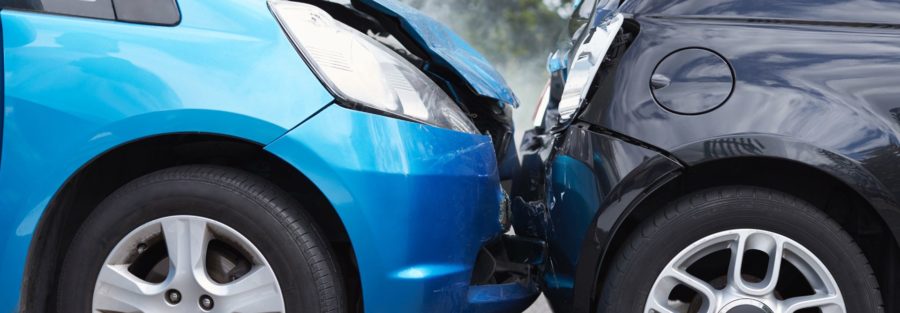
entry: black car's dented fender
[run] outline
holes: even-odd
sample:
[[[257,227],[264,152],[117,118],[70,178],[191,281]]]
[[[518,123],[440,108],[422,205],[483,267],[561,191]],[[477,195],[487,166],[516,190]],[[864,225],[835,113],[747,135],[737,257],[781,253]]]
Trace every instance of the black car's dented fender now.
[[[873,265],[881,284],[887,311],[897,311],[897,291],[900,274],[883,269],[896,262],[900,232],[900,100],[900,23],[883,15],[900,11],[900,3],[893,1],[790,1],[776,2],[708,0],[630,0],[620,8],[636,35],[627,52],[613,61],[606,77],[597,77],[595,93],[579,114],[575,125],[559,135],[544,135],[544,148],[526,152],[525,160],[542,155],[544,172],[536,173],[532,164],[530,177],[543,176],[546,190],[514,191],[517,195],[547,191],[544,207],[531,202],[531,211],[545,211],[547,229],[525,225],[548,234],[552,252],[546,291],[557,312],[593,312],[598,285],[608,260],[635,222],[666,202],[691,191],[720,184],[750,184],[788,191],[828,212],[854,236]],[[715,53],[728,63],[734,77],[732,93],[723,104],[710,111],[696,114],[675,113],[659,105],[652,92],[653,75],[660,62],[675,51],[698,47]],[[569,198],[577,188],[583,198],[599,197],[602,201],[581,201],[592,206],[591,224],[577,246],[556,243],[553,233],[578,232],[571,220],[586,217],[560,202],[564,188]],[[573,158],[569,172],[591,172],[579,188],[559,183],[561,156]],[[569,284],[559,277],[573,279]],[[606,162],[598,166],[597,157]]]
[[[531,132],[526,140],[536,143],[524,153],[523,169],[513,184],[514,204],[514,223],[517,234],[545,238],[550,244],[551,259],[545,263],[544,288],[555,310],[566,313],[580,302],[590,306],[599,265],[614,235],[635,205],[658,186],[676,177],[682,168],[678,162],[652,149],[633,143],[617,134],[594,131],[587,125],[572,126],[563,133],[536,136]]]
[[[900,4],[892,1],[868,1],[857,9],[875,15],[868,16],[836,11],[844,1],[815,5],[770,4],[797,14],[791,18],[777,15],[778,10],[761,10],[757,1],[668,1],[644,0],[627,2],[622,8],[640,28],[640,33],[618,63],[613,78],[603,82],[609,86],[596,94],[580,116],[580,120],[656,147],[691,165],[722,159],[745,157],[775,157],[798,162],[828,173],[849,186],[866,186],[854,189],[872,204],[889,225],[900,225],[900,179],[900,107],[900,28],[900,24],[860,23],[878,16],[879,10],[900,10]],[[650,81],[657,64],[671,53],[689,47],[701,47],[715,52],[729,62],[734,72],[734,92],[723,105],[707,113],[692,115],[674,113],[658,105],[651,92]],[[752,152],[721,145],[728,138],[739,140],[759,139],[768,145]],[[893,230],[896,239],[900,229]]]

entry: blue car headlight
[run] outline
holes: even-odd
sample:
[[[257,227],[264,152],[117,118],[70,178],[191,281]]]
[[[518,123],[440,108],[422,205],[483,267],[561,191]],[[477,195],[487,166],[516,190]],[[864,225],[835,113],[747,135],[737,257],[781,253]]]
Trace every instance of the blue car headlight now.
[[[313,5],[281,0],[269,0],[269,7],[304,59],[330,91],[344,103],[363,110],[373,110],[379,113],[431,125],[474,134],[479,133],[478,129],[454,101],[426,75],[416,67],[398,54],[360,32],[332,18],[327,12]]]

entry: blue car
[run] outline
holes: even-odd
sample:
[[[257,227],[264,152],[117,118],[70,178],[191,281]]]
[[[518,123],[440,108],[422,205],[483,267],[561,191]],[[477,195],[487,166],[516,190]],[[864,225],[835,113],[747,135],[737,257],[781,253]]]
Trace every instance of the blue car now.
[[[482,56],[446,28],[406,6],[389,0],[320,1],[238,0],[7,0],[1,2],[3,69],[2,153],[0,170],[0,312],[521,312],[539,293],[531,278],[545,251],[542,243],[503,235],[509,224],[507,198],[499,183],[517,167],[510,114],[518,102],[504,81]]]

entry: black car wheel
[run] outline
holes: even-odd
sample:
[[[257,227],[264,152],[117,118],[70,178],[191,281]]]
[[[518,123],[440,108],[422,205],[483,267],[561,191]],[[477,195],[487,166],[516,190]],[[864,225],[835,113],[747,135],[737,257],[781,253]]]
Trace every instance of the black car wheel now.
[[[66,256],[58,289],[57,312],[344,312],[346,307],[341,278],[335,258],[317,227],[299,204],[273,184],[247,173],[223,167],[203,166],[185,166],[152,173],[127,184],[104,200],[81,227]]]
[[[860,249],[840,226],[826,215],[803,201],[779,192],[752,187],[724,187],[697,192],[670,204],[664,211],[647,221],[627,240],[611,267],[603,287],[598,312],[609,313],[635,312],[678,313],[783,313],[803,312],[840,313],[852,312],[883,313],[881,296],[872,270]]]

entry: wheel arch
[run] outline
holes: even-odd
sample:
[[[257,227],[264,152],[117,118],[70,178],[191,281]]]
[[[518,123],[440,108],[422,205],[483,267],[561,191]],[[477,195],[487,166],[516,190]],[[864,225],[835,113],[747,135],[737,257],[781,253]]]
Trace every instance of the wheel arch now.
[[[618,219],[613,230],[605,239],[598,242],[597,231],[593,229],[588,234],[600,252],[595,259],[579,261],[579,270],[589,267],[594,270],[593,290],[580,293],[576,289],[575,312],[596,311],[595,297],[603,290],[596,290],[605,276],[611,259],[630,234],[647,218],[658,212],[668,203],[688,193],[718,186],[745,185],[774,189],[800,198],[823,210],[851,234],[871,263],[880,284],[887,311],[896,310],[900,305],[896,298],[900,291],[900,249],[898,229],[887,225],[900,225],[899,209],[892,197],[878,181],[858,163],[839,154],[807,144],[783,138],[763,135],[718,138],[687,145],[673,151],[670,156],[682,162],[685,167],[657,180],[656,184],[645,189],[643,194],[635,199]],[[777,173],[777,179],[773,179],[772,173]],[[584,297],[592,297],[587,303]],[[591,255],[582,251],[582,256]]]
[[[56,281],[59,277],[59,266],[75,233],[96,205],[119,187],[132,180],[155,171],[174,166],[190,164],[207,164],[220,165],[251,172],[273,182],[303,203],[312,217],[325,233],[327,239],[341,260],[341,269],[344,273],[349,298],[354,304],[361,301],[358,273],[351,243],[344,225],[334,208],[320,190],[299,170],[265,149],[260,143],[236,137],[210,133],[171,133],[146,137],[125,143],[108,150],[89,161],[68,178],[49,203],[41,216],[33,235],[29,249],[22,285],[19,308],[20,312],[54,312],[55,299],[52,295]]]

